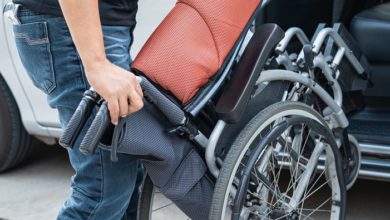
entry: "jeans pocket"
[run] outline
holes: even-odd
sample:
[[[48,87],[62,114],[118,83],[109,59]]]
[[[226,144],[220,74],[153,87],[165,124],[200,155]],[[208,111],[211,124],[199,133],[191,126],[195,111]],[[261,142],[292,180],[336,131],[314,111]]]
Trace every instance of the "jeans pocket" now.
[[[36,22],[32,23],[28,23],[19,25],[14,25],[13,28],[15,39],[16,44],[19,54],[21,61],[25,68],[34,85],[47,94],[50,94],[56,87],[55,73],[54,71],[53,60],[50,48],[50,43],[49,39],[48,32],[47,22]]]

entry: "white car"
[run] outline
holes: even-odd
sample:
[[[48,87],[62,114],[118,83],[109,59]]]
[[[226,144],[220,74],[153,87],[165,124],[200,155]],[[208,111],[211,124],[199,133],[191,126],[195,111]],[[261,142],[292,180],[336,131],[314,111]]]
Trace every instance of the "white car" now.
[[[0,25],[1,29],[0,34],[0,172],[12,167],[16,165],[20,162],[28,155],[31,148],[32,135],[48,144],[56,144],[55,139],[61,135],[61,129],[56,111],[48,106],[45,95],[33,85],[21,63],[15,44],[12,29],[12,23],[4,16],[0,16]],[[1,14],[4,6],[7,1],[2,1]]]

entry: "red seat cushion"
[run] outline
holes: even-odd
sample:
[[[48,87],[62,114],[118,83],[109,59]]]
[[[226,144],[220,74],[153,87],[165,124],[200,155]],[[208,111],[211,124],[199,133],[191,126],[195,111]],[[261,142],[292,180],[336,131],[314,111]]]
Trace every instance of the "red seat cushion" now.
[[[150,79],[172,93],[184,104],[188,102],[205,83],[216,73],[223,63],[256,8],[260,4],[260,0],[178,0],[175,6],[158,27],[148,40],[133,62],[132,67],[142,72]]]

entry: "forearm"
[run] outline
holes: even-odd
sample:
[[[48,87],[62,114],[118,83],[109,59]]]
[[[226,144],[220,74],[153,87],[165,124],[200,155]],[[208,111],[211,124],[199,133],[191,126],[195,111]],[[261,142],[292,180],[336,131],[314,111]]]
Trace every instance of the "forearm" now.
[[[107,102],[110,113],[111,120],[113,124],[117,124],[119,116],[123,117],[142,108],[143,104],[142,97],[142,90],[134,75],[128,71],[113,64],[107,60],[105,53],[103,35],[100,19],[98,5],[98,0],[59,0],[61,8],[72,36],[73,41],[82,60],[88,82]]]
[[[94,67],[98,64],[106,61],[104,46],[103,36],[100,19],[98,5],[98,0],[59,0],[60,5],[75,44],[78,52],[82,60],[84,67],[87,71]]]

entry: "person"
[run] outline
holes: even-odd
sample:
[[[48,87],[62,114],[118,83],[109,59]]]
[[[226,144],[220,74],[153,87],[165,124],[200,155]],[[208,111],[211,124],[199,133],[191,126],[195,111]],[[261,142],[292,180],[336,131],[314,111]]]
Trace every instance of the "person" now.
[[[65,128],[82,97],[84,91],[92,86],[108,103],[112,124],[116,124],[119,119],[139,110],[143,107],[142,90],[134,75],[130,70],[131,58],[129,52],[133,39],[133,32],[136,22],[135,18],[139,0],[13,0],[13,4],[20,4],[17,13],[17,18],[20,23],[13,26],[15,39],[21,60],[27,72],[35,85],[47,94],[49,106],[58,110],[61,126]],[[63,208],[59,211],[58,219],[136,219],[138,198],[138,187],[142,179],[142,167],[136,159],[130,155],[120,154],[118,162],[111,162],[109,152],[100,148],[96,149],[93,155],[85,156],[78,150],[81,140],[77,140],[75,146],[68,150],[70,162],[76,173],[72,178],[71,187],[71,195],[65,202]],[[83,136],[91,122],[90,118],[79,137]]]

